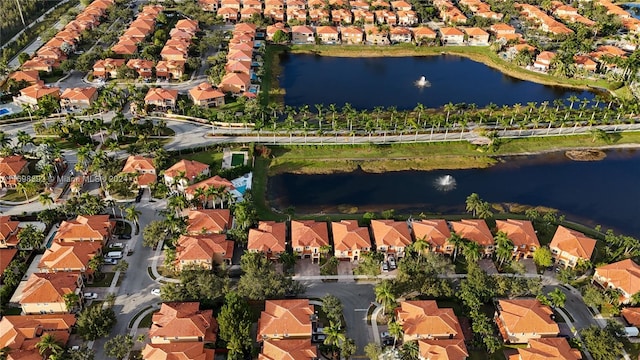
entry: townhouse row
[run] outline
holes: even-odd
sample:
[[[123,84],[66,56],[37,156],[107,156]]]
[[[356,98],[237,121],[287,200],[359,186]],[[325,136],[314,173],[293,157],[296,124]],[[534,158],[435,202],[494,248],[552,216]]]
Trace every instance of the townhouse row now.
[[[252,80],[257,80],[257,76],[254,71],[254,68],[259,65],[254,59],[254,50],[258,49],[263,46],[262,42],[256,40],[257,25],[253,24],[242,23],[235,26],[232,37],[229,42],[229,50],[226,57],[225,74],[217,85],[218,89],[224,92],[230,92],[234,94],[240,94],[254,99],[257,95],[256,91],[251,86]]]
[[[89,108],[98,97],[98,89],[93,87],[86,87],[68,88],[61,92],[59,87],[45,85],[40,79],[34,84],[20,90],[20,95],[13,97],[13,103],[19,106],[25,105],[33,108],[37,108],[38,102],[47,95],[59,100],[62,109],[73,110]],[[12,74],[14,78],[25,75],[30,75],[23,71]]]
[[[133,55],[138,49],[139,44],[143,42],[145,38],[149,36],[153,33],[156,26],[156,19],[158,16],[164,9],[162,5],[157,4],[155,5],[145,5],[137,16],[135,20],[130,23],[128,29],[119,37],[118,42],[110,48],[114,53],[122,55]]]

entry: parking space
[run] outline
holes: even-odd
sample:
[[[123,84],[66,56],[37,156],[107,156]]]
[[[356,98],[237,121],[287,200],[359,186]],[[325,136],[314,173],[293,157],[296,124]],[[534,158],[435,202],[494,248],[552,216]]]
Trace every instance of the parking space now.
[[[338,271],[338,275],[353,275],[353,268],[358,264],[355,264],[350,261],[339,261],[337,269]]]
[[[525,258],[527,259],[522,259],[520,260],[524,266],[525,268],[525,273],[530,274],[536,274],[537,272],[537,268],[532,258]]]
[[[497,268],[496,267],[494,263],[491,259],[482,259],[478,261],[478,265],[479,265],[481,269],[483,269],[486,273],[490,275],[494,274],[498,274]]]
[[[320,269],[318,264],[312,263],[311,259],[298,259],[295,265],[295,274],[301,276],[316,276],[320,275]]]

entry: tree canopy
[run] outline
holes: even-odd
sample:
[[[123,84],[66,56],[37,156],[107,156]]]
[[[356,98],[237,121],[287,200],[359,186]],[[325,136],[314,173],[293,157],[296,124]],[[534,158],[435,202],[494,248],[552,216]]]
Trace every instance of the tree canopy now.
[[[78,332],[83,339],[88,340],[95,340],[101,337],[108,336],[112,327],[116,324],[116,317],[114,311],[110,308],[103,309],[102,307],[96,306],[85,308],[78,318],[77,323]]]
[[[235,292],[229,292],[225,297],[225,302],[217,318],[219,326],[219,334],[221,338],[227,342],[228,358],[234,360],[243,359],[245,354],[247,354],[253,343],[251,335],[252,320],[250,310],[246,301]]]

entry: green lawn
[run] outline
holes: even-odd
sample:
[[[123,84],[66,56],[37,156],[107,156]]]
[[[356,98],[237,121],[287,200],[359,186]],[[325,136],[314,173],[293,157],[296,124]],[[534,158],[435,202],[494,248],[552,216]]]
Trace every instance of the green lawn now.
[[[6,201],[15,202],[19,202],[26,201],[25,197],[23,192],[19,192],[15,190],[11,189],[10,188],[2,198],[2,200]]]
[[[210,165],[212,168],[215,167],[219,168],[222,162],[223,155],[222,151],[214,149],[214,150],[203,151],[187,154],[176,155],[174,161],[175,162],[179,161],[180,159],[184,159],[197,161],[206,164]]]
[[[150,312],[142,318],[139,324],[138,328],[150,328],[152,324],[152,319],[154,312]]]
[[[94,280],[93,284],[86,284],[86,287],[109,287],[111,284],[116,273],[110,272],[106,273],[103,273],[104,277],[98,280],[98,279]]]
[[[232,154],[232,158],[231,165],[233,167],[237,166],[244,165],[244,154]]]

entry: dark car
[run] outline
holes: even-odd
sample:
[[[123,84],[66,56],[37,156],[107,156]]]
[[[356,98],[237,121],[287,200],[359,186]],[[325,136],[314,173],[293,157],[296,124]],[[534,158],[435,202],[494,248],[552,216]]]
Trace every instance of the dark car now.
[[[118,239],[124,240],[128,240],[132,238],[131,235],[126,234],[122,234],[118,236]]]

